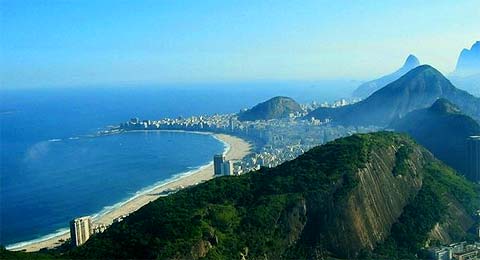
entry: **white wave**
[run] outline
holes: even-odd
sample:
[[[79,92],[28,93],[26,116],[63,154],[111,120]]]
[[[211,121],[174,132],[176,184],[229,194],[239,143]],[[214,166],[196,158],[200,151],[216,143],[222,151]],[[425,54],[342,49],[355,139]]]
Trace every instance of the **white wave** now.
[[[219,138],[215,135],[212,135],[214,139],[218,140],[219,142],[223,143],[224,147],[224,151],[223,154],[225,155],[229,152],[231,148],[230,144]]]
[[[136,192],[135,192],[133,196],[129,198],[114,204],[105,207],[100,211],[90,216],[95,220],[96,220],[109,213],[119,208],[138,197],[145,195],[157,189],[179,180],[186,177],[194,174],[212,165],[213,165],[213,161],[208,162],[210,163],[200,166],[196,167],[189,171],[179,173],[174,175],[168,179],[157,182],[152,185],[146,187]]]
[[[36,239],[20,242],[12,244],[6,246],[6,249],[10,250],[13,249],[19,248],[33,244],[47,240],[58,236],[63,235],[69,232],[69,229],[67,228],[63,228],[57,230],[53,233],[48,234],[40,237]]]

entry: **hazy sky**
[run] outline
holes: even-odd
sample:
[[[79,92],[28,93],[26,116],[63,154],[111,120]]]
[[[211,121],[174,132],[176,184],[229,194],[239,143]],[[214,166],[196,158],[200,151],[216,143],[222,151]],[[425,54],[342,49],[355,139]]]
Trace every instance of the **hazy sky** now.
[[[424,63],[428,63],[447,73],[453,70],[460,50],[480,39],[480,0],[384,1],[259,1],[198,0],[188,1],[134,1],[102,0],[54,1],[0,0],[1,23],[0,34],[0,83],[2,88],[83,85],[130,82],[147,82],[151,83],[271,80],[308,80],[341,78],[354,79],[367,79],[390,72],[400,66],[408,54],[413,53]]]

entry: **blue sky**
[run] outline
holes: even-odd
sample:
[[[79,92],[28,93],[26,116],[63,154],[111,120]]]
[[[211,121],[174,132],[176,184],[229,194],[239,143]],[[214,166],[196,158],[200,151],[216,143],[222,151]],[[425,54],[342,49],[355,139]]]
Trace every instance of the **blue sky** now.
[[[179,83],[274,80],[367,79],[387,73],[399,67],[409,53],[413,53],[424,63],[432,64],[444,73],[452,71],[461,48],[469,47],[480,38],[480,4],[479,0],[425,1],[241,1],[139,1],[86,1],[54,1],[0,0],[0,87],[12,88],[108,84],[137,82],[144,83]]]

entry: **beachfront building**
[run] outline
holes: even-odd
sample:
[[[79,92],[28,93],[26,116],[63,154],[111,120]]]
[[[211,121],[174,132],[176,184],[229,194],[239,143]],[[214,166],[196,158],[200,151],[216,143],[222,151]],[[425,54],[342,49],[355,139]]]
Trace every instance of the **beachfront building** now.
[[[222,162],[222,175],[229,175],[227,176],[233,175],[234,171],[234,168],[233,161],[229,160]]]
[[[99,225],[94,225],[92,229],[92,234],[97,234],[102,233],[107,229],[107,225],[101,224],[97,224]]]
[[[214,174],[217,175],[222,175],[223,169],[223,164],[225,161],[225,156],[222,154],[218,154],[214,156]]]
[[[71,241],[72,245],[76,247],[81,245],[86,242],[89,238],[92,232],[92,222],[91,218],[92,217],[87,216],[83,217],[77,218],[71,221],[70,222],[70,231]]]
[[[214,174],[218,176],[227,175],[227,176],[234,175],[234,166],[233,161],[229,160],[226,160],[225,156],[223,154],[219,154],[214,156]]]

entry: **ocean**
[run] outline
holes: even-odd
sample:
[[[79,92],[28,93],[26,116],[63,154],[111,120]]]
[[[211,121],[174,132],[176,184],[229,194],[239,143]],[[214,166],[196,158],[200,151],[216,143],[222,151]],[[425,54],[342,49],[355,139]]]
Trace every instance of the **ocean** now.
[[[0,90],[0,244],[10,246],[20,243],[30,243],[66,230],[70,219],[80,216],[100,214],[159,183],[165,182],[184,174],[188,174],[210,163],[214,154],[223,152],[227,147],[210,135],[170,132],[143,132],[93,137],[96,132],[134,117],[145,119],[224,113],[233,113],[277,95],[291,96],[299,102],[330,101],[346,96],[355,84],[351,82],[323,82],[317,83],[277,83],[231,84],[227,86],[217,84],[189,86],[92,86],[81,88],[44,88],[24,90]]]

